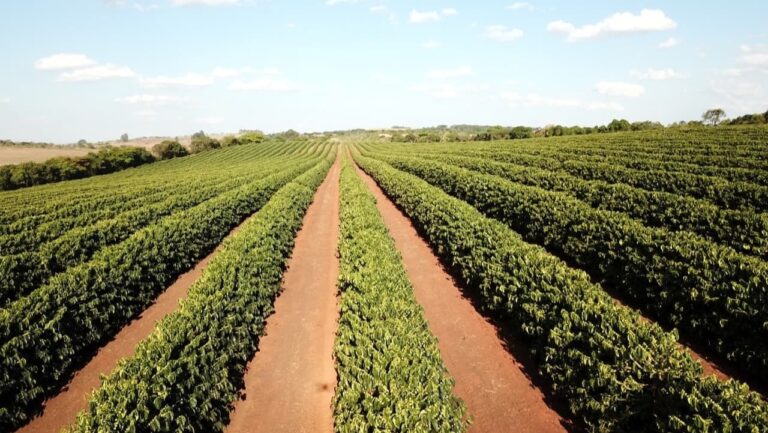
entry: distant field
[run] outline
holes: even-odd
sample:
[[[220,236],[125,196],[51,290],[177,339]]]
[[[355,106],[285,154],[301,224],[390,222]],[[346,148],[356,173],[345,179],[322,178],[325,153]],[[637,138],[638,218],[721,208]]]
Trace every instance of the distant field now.
[[[85,148],[44,148],[22,147],[11,146],[7,147],[0,147],[0,165],[15,164],[26,162],[42,162],[53,157],[82,156],[94,150]]]

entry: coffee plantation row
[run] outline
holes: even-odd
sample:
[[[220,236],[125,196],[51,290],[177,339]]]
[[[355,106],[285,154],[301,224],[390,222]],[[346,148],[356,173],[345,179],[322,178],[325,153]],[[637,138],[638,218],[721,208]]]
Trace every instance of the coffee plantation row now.
[[[207,170],[218,170],[235,174],[256,173],[252,178],[245,176],[243,182],[237,182],[213,197],[190,207],[176,209],[167,216],[148,221],[144,227],[133,226],[134,232],[116,235],[108,230],[123,228],[107,220],[85,223],[68,232],[86,231],[106,222],[106,231],[97,235],[95,240],[84,235],[79,242],[92,242],[71,259],[71,266],[54,275],[44,275],[48,268],[28,265],[30,272],[16,273],[22,279],[5,284],[16,284],[13,290],[5,292],[7,305],[0,312],[0,401],[4,402],[0,412],[0,426],[6,429],[24,422],[42,402],[68,380],[74,369],[91,356],[94,350],[118,332],[122,326],[143,310],[176,276],[191,268],[198,260],[212,251],[239,222],[262,207],[278,189],[315,165],[332,151],[330,146],[306,143],[285,147],[282,157],[264,158],[246,147],[189,157],[186,167],[180,167],[178,173],[193,173],[197,169],[202,177]],[[108,176],[90,178],[85,181],[106,183],[104,189],[110,189],[111,176],[118,177],[130,171]],[[141,170],[157,171],[157,163],[135,171],[133,180],[140,184]],[[57,195],[55,188],[46,188],[39,195]],[[208,157],[231,162],[209,165]],[[80,206],[88,197],[72,199],[72,205]],[[295,157],[313,147],[313,156]],[[24,253],[40,257],[40,252],[31,250]],[[171,181],[175,170],[170,170],[166,174]],[[14,257],[4,256],[0,260],[12,261]],[[110,236],[118,238],[116,243],[110,243]],[[152,176],[146,176],[147,182],[153,182]],[[161,169],[156,176],[164,175]]]
[[[0,431],[12,431],[26,424],[98,350],[147,308],[177,277],[217,250],[186,296],[102,381],[67,432],[220,432],[226,429],[236,401],[242,398],[248,361],[261,357],[260,343],[277,301],[296,236],[321,184],[339,170],[338,325],[332,354],[337,378],[329,411],[336,432],[463,432],[472,428],[472,411],[454,391],[455,383],[411,282],[402,258],[362,174],[369,176],[414,225],[421,237],[489,321],[513,333],[545,393],[559,404],[556,411],[577,429],[592,432],[711,432],[768,433],[768,402],[756,390],[768,384],[768,127],[721,127],[491,142],[445,143],[405,143],[316,141],[272,142],[215,150],[96,177],[0,193]],[[740,375],[743,381],[705,376],[703,367],[685,348],[689,343]],[[472,352],[472,340],[461,342]]]

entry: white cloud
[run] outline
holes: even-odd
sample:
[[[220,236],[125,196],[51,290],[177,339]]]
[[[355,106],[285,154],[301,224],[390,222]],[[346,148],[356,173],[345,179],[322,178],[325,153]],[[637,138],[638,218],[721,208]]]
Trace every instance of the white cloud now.
[[[513,92],[502,94],[502,98],[514,107],[527,107],[532,108],[536,107],[555,108],[575,108],[591,110],[599,110],[619,112],[624,110],[624,107],[617,103],[613,102],[602,101],[584,102],[580,100],[571,98],[565,98],[542,96],[534,93],[524,94]]]
[[[214,82],[214,78],[207,75],[193,73],[189,73],[185,75],[175,77],[161,76],[146,78],[142,78],[140,82],[142,86],[150,88],[171,87],[200,87],[212,85]]]
[[[370,7],[369,10],[370,12],[378,14],[383,14],[388,12],[388,8],[386,6],[382,5],[378,4],[380,5],[375,5]]]
[[[685,76],[671,68],[661,69],[656,69],[650,68],[645,71],[640,71],[634,70],[630,71],[630,75],[636,78],[644,80],[654,80],[659,81],[664,80],[685,78]]]
[[[485,28],[485,37],[499,42],[511,42],[521,38],[524,34],[522,30],[515,28],[508,28],[502,25],[490,25]]]
[[[77,54],[59,53],[39,59],[35,63],[34,68],[40,70],[55,70],[80,68],[95,65],[96,61],[83,54]]]
[[[452,78],[465,77],[473,75],[473,69],[469,66],[462,66],[457,68],[451,69],[443,69],[433,70],[429,72],[428,76],[435,79]]]
[[[436,48],[440,46],[440,43],[436,41],[432,40],[428,40],[421,44],[422,48],[429,49],[431,49]]]
[[[421,12],[414,10],[412,10],[409,15],[409,21],[412,23],[420,23],[435,22],[440,20],[440,14],[436,11],[427,11]]]
[[[175,6],[190,6],[197,5],[212,6],[233,5],[238,4],[240,0],[170,0],[171,4]]]
[[[740,62],[748,65],[759,66],[768,66],[768,52],[762,53],[758,53],[760,52],[755,53],[751,52],[751,53],[746,54],[741,57]]]
[[[633,97],[639,97],[645,93],[645,88],[640,85],[631,83],[607,81],[601,81],[594,86],[598,93],[610,96]]]
[[[454,16],[458,14],[457,10],[453,8],[444,8],[446,9],[442,9],[441,14],[444,16]]]
[[[111,6],[121,8],[130,8],[140,12],[145,12],[161,8],[159,5],[154,3],[146,4],[142,2],[137,1],[131,2],[127,0],[104,0]]]
[[[511,10],[521,10],[525,9],[528,10],[532,10],[534,9],[533,5],[527,2],[516,2],[506,6],[506,9]]]
[[[671,19],[661,10],[644,9],[638,14],[627,12],[617,13],[597,23],[577,27],[573,24],[560,20],[549,23],[546,30],[555,33],[561,33],[566,35],[568,40],[572,42],[595,38],[600,36],[609,35],[640,33],[669,30],[677,27],[677,23]]]
[[[669,37],[669,38],[659,44],[660,49],[661,48],[672,48],[677,46],[680,42],[677,38],[673,37]]]
[[[256,90],[280,92],[290,92],[299,90],[299,86],[295,83],[289,80],[277,78],[266,77],[262,77],[247,81],[241,80],[237,80],[231,83],[229,87],[232,90]]]
[[[117,78],[131,78],[136,76],[136,73],[127,67],[117,66],[110,64],[106,64],[85,68],[77,69],[61,73],[56,81],[68,82],[81,81],[94,81]]]
[[[718,99],[711,102],[713,106],[719,106],[734,114],[764,112],[768,106],[768,89],[765,78],[768,73],[768,46],[762,45],[753,46],[742,45],[739,50],[739,55],[736,60],[738,65],[721,71],[721,76],[713,79],[710,85],[713,92]]]
[[[189,99],[175,96],[144,94],[139,94],[115,99],[116,102],[124,103],[133,105],[162,106],[180,103],[188,101]]]
[[[8,97],[3,97],[1,98],[0,99],[0,104],[9,104],[11,101],[12,100]]]

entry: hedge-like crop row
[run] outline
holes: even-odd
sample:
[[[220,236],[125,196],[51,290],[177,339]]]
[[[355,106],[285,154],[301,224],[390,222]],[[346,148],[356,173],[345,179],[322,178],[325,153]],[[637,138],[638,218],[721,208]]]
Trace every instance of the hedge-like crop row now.
[[[651,227],[662,227],[672,231],[686,230],[696,233],[713,241],[729,246],[742,253],[768,259],[768,215],[745,211],[726,210],[705,201],[669,193],[649,191],[622,184],[613,184],[602,181],[587,181],[565,173],[503,163],[471,157],[457,157],[426,154],[425,157],[483,173],[496,175],[515,182],[555,191],[566,192],[595,208],[625,213]]]
[[[55,184],[33,187],[20,191],[0,192],[0,198],[5,206],[0,209],[0,223],[11,228],[11,233],[16,232],[13,227],[22,220],[36,217],[43,218],[40,222],[53,220],[53,214],[73,216],[81,213],[98,211],[108,205],[124,202],[139,193],[146,195],[161,191],[171,186],[177,186],[195,178],[194,174],[204,171],[208,178],[213,177],[223,179],[227,173],[240,172],[255,160],[264,160],[263,155],[271,146],[239,146],[177,159],[161,161],[135,169],[114,174]],[[76,213],[65,211],[76,206],[81,206]],[[292,143],[283,151],[288,152],[296,144]]]
[[[469,203],[488,216],[502,221],[529,241],[541,245],[573,262],[635,301],[647,314],[664,324],[676,326],[711,350],[726,357],[744,371],[763,381],[768,380],[768,283],[768,265],[761,260],[739,254],[730,249],[704,240],[687,232],[672,232],[662,229],[649,228],[623,214],[594,209],[580,201],[564,194],[518,184],[499,178],[436,162],[413,158],[381,156],[384,160],[427,181],[454,196]]]
[[[258,164],[254,164],[254,173],[249,176],[239,177],[223,183],[208,186],[194,185],[184,191],[171,189],[167,191],[165,200],[125,212],[112,219],[104,220],[91,225],[71,230],[64,235],[44,245],[36,251],[0,257],[0,308],[44,284],[54,275],[88,260],[101,248],[121,242],[138,230],[155,222],[159,219],[195,206],[205,201],[259,179],[265,178],[286,168],[286,164],[297,164],[302,161],[289,160],[284,163],[271,164],[262,170]]]
[[[530,152],[544,156],[553,157],[561,160],[574,159],[580,159],[593,162],[597,161],[612,164],[622,165],[626,167],[641,170],[659,170],[671,172],[683,172],[691,174],[725,178],[730,181],[745,182],[750,182],[762,185],[768,185],[768,174],[765,169],[750,169],[734,167],[704,166],[682,161],[671,161],[667,159],[657,159],[648,154],[632,154],[628,155],[620,153],[607,151],[586,151],[576,148],[563,148],[559,149],[540,149]]]
[[[104,341],[112,336],[133,316],[143,310],[172,279],[188,269],[200,258],[212,251],[230,230],[246,217],[261,208],[277,189],[308,169],[315,162],[308,162],[262,180],[251,183],[182,212],[177,213],[135,233],[124,242],[103,249],[89,261],[56,276],[46,285],[11,304],[7,310],[0,310],[0,401],[5,402],[0,409],[0,429],[10,429],[28,419],[43,400],[66,381],[73,369]]]
[[[304,216],[316,189],[328,171],[330,160],[326,159],[307,172],[280,189],[260,211],[246,222],[238,234],[225,242],[224,247],[209,264],[202,276],[190,289],[189,295],[177,311],[163,319],[152,334],[140,343],[134,356],[122,361],[91,397],[88,410],[80,414],[70,432],[119,433],[131,431],[221,432],[227,424],[232,404],[238,396],[247,362],[256,351],[267,317],[273,312],[273,303],[280,290],[282,274]]]
[[[470,152],[475,156],[481,156],[500,161],[566,172],[587,180],[601,180],[612,183],[623,183],[647,190],[668,192],[708,200],[719,206],[730,209],[743,209],[764,212],[768,211],[768,187],[745,182],[730,182],[724,179],[691,174],[667,172],[660,170],[639,170],[611,164],[578,160],[560,161],[554,158],[506,152],[481,151],[483,152]]]
[[[514,325],[533,353],[541,373],[552,385],[554,391],[568,403],[572,415],[596,432],[700,432],[763,433],[768,431],[768,408],[759,395],[734,381],[719,381],[713,377],[701,378],[701,366],[678,348],[675,335],[643,320],[629,309],[618,305],[584,273],[571,268],[539,247],[527,243],[502,223],[484,216],[476,209],[412,175],[397,171],[383,162],[356,156],[360,164],[411,219],[437,253],[467,287],[476,291],[486,308]]]
[[[375,200],[350,165],[346,161],[341,175],[340,238],[340,316],[334,352],[337,366],[338,383],[334,400],[334,415],[336,431],[345,433],[368,432],[461,432],[466,430],[465,407],[452,393],[453,383],[442,363],[436,340],[429,330],[402,264],[401,259],[377,209]]]
[[[234,179],[253,177],[253,164],[257,163],[266,165],[277,161],[250,160],[248,164],[240,167],[233,167],[227,170],[207,168],[206,172],[191,164],[185,177],[168,173],[151,182],[153,186],[140,182],[135,185],[123,186],[119,192],[112,192],[103,197],[90,201],[60,204],[58,209],[54,212],[21,219],[8,226],[0,237],[0,253],[5,255],[31,251],[73,229],[116,217],[125,212],[165,200],[171,193],[181,194],[211,185],[229,183]]]

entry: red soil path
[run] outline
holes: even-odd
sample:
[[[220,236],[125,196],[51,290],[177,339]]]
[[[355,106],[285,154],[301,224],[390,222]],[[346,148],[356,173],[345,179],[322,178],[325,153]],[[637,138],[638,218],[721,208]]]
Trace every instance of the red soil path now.
[[[297,235],[295,246],[283,282],[283,291],[275,303],[275,312],[267,319],[266,334],[259,342],[259,350],[249,364],[245,377],[245,398],[235,403],[227,433],[270,433],[333,432],[332,400],[337,379],[333,355],[338,313],[337,300],[338,259],[336,255],[339,232],[339,184],[340,164],[338,158],[328,176],[320,186],[305,216],[302,228]]]
[[[444,270],[426,242],[420,237],[408,218],[386,197],[375,181],[358,168],[358,172],[374,194],[379,211],[402,257],[417,300],[423,307],[430,331],[439,339],[439,349],[446,366],[456,385],[453,392],[466,403],[473,421],[469,431],[477,433],[482,432],[533,432],[542,433],[567,431],[559,415],[546,404],[544,395],[534,384],[525,372],[522,364],[505,348],[505,344],[499,337],[497,328],[480,314]]]
[[[188,289],[201,275],[220,247],[195,265],[193,269],[181,275],[138,317],[122,329],[111,341],[101,348],[91,360],[80,370],[76,372],[69,384],[57,395],[46,401],[43,413],[16,432],[19,433],[33,433],[58,432],[75,421],[78,413],[87,408],[87,402],[91,392],[101,385],[100,376],[108,374],[116,367],[119,360],[133,355],[139,342],[149,336],[160,320],[177,309],[180,301],[187,297]],[[240,230],[242,223],[227,235],[232,236]]]

